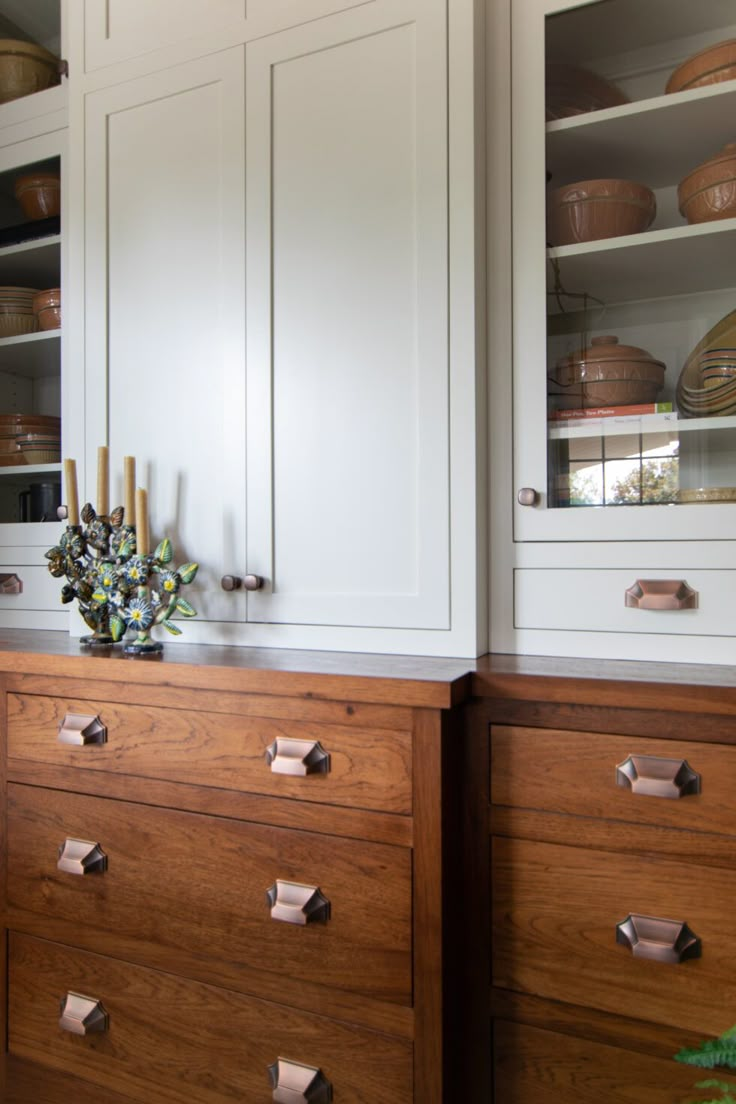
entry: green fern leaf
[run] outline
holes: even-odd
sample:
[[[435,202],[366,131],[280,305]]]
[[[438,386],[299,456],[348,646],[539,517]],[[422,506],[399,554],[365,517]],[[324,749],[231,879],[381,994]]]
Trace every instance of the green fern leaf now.
[[[168,620],[164,620],[162,623],[163,627],[170,633],[173,635],[181,635],[181,630],[172,622]]]
[[[676,1061],[702,1068],[712,1069],[718,1066],[729,1068],[736,1068],[736,1038],[729,1032],[726,1037],[722,1036],[714,1040],[708,1040],[694,1048],[684,1048],[674,1056]]]

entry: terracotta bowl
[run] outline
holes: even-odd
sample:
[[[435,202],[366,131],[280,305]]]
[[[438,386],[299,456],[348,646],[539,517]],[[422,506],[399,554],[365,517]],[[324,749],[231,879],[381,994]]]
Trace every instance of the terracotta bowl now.
[[[697,87],[705,86],[736,78],[736,38],[711,46],[693,55],[674,70],[669,79],[665,89],[665,93],[674,93]]]
[[[30,220],[35,220],[57,216],[60,212],[60,178],[58,173],[33,173],[16,178],[14,186],[15,196],[19,203],[26,218]]]
[[[562,395],[574,395],[580,407],[636,404],[654,402],[664,383],[665,365],[645,350],[634,346],[620,345],[616,336],[604,335],[593,339],[590,347],[577,354],[559,359],[550,379]]]
[[[35,295],[32,302],[33,313],[37,318],[41,331],[61,328],[61,294],[59,288],[42,291]]]
[[[683,179],[678,186],[678,201],[680,213],[692,224],[727,218],[736,217],[736,143],[729,143],[719,153],[696,168]]]
[[[578,182],[552,190],[548,195],[547,218],[547,233],[549,242],[555,246],[581,243],[643,232],[650,226],[656,215],[656,199],[651,189],[635,182],[615,179],[601,179]]]
[[[546,115],[547,121],[564,118],[623,104],[630,102],[629,98],[614,85],[603,78],[585,69],[565,64],[549,63],[546,68]]]
[[[58,59],[44,48],[32,43],[11,39],[0,39],[0,104],[46,89],[59,81],[58,66]]]

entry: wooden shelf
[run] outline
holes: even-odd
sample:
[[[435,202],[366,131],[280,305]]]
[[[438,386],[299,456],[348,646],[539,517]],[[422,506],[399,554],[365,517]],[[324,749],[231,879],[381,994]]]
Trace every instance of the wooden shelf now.
[[[585,291],[609,304],[645,299],[652,299],[736,287],[736,218],[697,225],[679,227],[548,249],[548,257],[559,261],[562,283],[570,290]]]
[[[700,164],[716,154],[734,135],[733,119],[736,114],[736,80],[671,95],[664,95],[575,117],[553,121],[547,124],[547,167],[552,176],[550,188],[581,180],[611,177],[634,180],[653,188],[676,184]]]
[[[36,287],[40,290],[60,286],[60,268],[61,238],[59,234],[51,236],[0,248],[0,284],[31,287]]]
[[[0,466],[0,476],[5,484],[14,480],[21,482],[27,482],[27,477],[31,475],[44,475],[51,476],[60,475],[62,468],[61,463],[38,464],[31,465],[31,464],[7,466]]]
[[[56,375],[60,370],[60,337],[61,331],[58,329],[0,339],[0,372],[7,372],[30,378],[37,378]]]
[[[555,422],[549,425],[548,435],[550,440],[627,435],[642,433],[666,433],[679,436],[682,432],[706,432],[710,434],[719,431],[725,430],[731,433],[736,429],[736,416],[723,416],[705,417],[689,419],[661,414],[646,416],[628,421],[616,418],[582,419],[571,425],[561,425]]]

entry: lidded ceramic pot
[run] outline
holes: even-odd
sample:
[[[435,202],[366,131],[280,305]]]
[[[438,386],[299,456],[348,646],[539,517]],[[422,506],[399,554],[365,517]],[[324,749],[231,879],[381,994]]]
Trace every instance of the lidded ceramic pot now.
[[[678,201],[680,213],[692,224],[732,217],[736,217],[736,142],[725,145],[719,153],[696,168],[683,179],[678,186]]]
[[[665,364],[657,360],[647,351],[636,346],[620,345],[617,336],[603,335],[592,339],[590,346],[581,352],[562,358],[558,361],[551,379],[563,392],[575,395],[582,407],[617,405],[629,405],[653,402],[664,384]]]

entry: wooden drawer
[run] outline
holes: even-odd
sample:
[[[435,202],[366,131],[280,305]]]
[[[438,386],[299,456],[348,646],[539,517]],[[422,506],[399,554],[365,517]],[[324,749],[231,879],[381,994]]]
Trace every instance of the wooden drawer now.
[[[736,786],[736,746],[706,744],[682,739],[667,740],[508,726],[491,726],[491,801],[498,805],[672,827],[721,833],[736,833],[736,805],[732,799]],[[699,776],[699,782],[687,784],[688,773],[678,765],[683,761]],[[617,767],[625,765],[631,756],[633,760],[621,773],[634,778],[633,786],[622,777],[619,785]],[[677,727],[686,730],[687,719],[673,719],[673,736]],[[681,786],[686,792],[678,799],[672,799]],[[699,785],[700,793],[689,792]]]
[[[650,854],[621,853],[496,837],[492,838],[493,934],[492,939],[493,979],[496,986],[691,1030],[699,1034],[720,1034],[724,1029],[724,1010],[736,1006],[736,950],[731,903],[736,895],[736,870],[673,861]],[[617,925],[632,914],[685,922],[702,943],[702,956],[674,964],[634,956],[626,946],[617,943]]]
[[[319,1068],[334,1087],[334,1099],[344,1104],[403,1104],[412,1099],[412,1051],[408,1043],[200,983],[11,932],[9,976],[9,1053],[91,1081],[104,1090],[114,1090],[144,1104],[229,1104],[236,1101],[271,1104],[268,1067],[279,1058]],[[107,1032],[77,1036],[59,1028],[59,1001],[69,990],[101,1001],[109,1019]]]
[[[403,1004],[411,1003],[411,853],[409,849],[129,803],[11,784],[8,788],[8,897],[10,908],[45,917],[55,938],[70,938],[88,948],[178,970],[185,954],[212,963],[215,976],[225,980],[246,969],[283,975],[285,1000],[290,982],[308,981]],[[279,880],[318,888],[329,902],[329,919],[300,924],[272,918],[266,892]],[[57,870],[57,849],[68,838],[99,843],[108,859],[104,873],[75,874]]]
[[[11,693],[8,697],[8,756],[14,759],[179,782],[397,813],[412,812],[411,731],[371,729],[353,725],[324,724],[288,719],[205,712]],[[273,771],[266,760],[266,750],[279,740],[318,742],[329,756],[329,772],[294,776]],[[58,735],[67,715],[98,717],[106,731],[106,742],[77,746],[59,743]]]
[[[707,1071],[700,1071],[657,1057],[524,1025],[499,1020],[494,1024],[495,1098],[500,1104],[526,1104],[537,1101],[553,1104],[594,1101],[599,1104],[668,1104],[693,1096],[693,1084],[707,1076]]]

